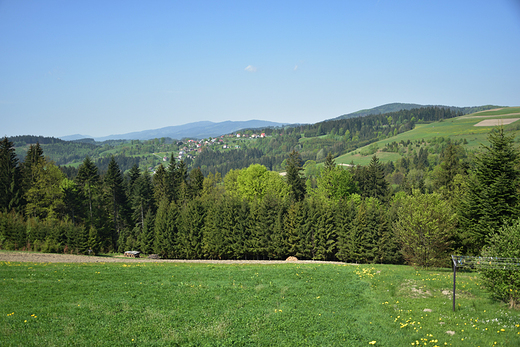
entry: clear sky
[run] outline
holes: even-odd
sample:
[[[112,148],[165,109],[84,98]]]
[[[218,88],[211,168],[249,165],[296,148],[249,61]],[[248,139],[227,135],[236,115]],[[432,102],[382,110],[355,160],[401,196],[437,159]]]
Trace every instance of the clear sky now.
[[[152,129],[204,120],[214,121],[259,119],[287,123],[313,123],[355,111],[394,102],[464,106],[491,104],[520,106],[520,0],[468,0],[402,1],[398,0],[330,1],[196,1],[108,1],[0,0],[0,136],[30,135],[59,136],[78,134],[100,136]]]

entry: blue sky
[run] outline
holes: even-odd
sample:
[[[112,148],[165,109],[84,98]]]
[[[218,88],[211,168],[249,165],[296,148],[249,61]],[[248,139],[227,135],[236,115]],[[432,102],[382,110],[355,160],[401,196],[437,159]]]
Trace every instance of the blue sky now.
[[[30,134],[56,137],[74,134],[100,136],[152,129],[204,120],[214,121],[259,119],[287,123],[312,123],[344,114],[393,102],[471,106],[489,104],[520,106],[520,0],[470,1],[308,1],[47,1],[0,0],[0,136]]]

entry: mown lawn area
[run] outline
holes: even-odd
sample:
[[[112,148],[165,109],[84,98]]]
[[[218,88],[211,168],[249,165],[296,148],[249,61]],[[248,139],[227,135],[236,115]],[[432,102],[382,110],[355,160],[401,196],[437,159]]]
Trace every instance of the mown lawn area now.
[[[513,346],[520,345],[520,313],[492,300],[479,286],[479,273],[458,273],[457,311],[453,313],[451,300],[452,274],[451,269],[419,270],[405,266],[296,263],[265,265],[252,264],[148,263],[80,263],[76,264],[0,262],[0,346],[60,346],[69,345],[114,346],[374,346]]]

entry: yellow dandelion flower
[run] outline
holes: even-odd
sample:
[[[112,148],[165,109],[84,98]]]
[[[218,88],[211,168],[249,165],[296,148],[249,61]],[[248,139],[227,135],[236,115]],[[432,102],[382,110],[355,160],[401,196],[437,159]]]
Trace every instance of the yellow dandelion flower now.
[[[371,345],[375,345],[376,343],[376,341],[370,341],[369,344]]]

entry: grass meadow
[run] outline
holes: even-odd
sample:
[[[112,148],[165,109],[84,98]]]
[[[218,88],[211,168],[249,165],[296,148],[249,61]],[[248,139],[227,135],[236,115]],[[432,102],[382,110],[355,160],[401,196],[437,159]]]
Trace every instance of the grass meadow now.
[[[457,274],[457,309],[453,313],[451,300],[452,274],[451,269],[419,270],[407,266],[298,263],[275,264],[141,263],[137,262],[127,263],[24,263],[0,262],[0,346],[55,346],[78,345],[103,346],[386,346],[520,346],[520,312],[508,309],[506,305],[492,301],[479,284],[479,273],[463,272]]]

